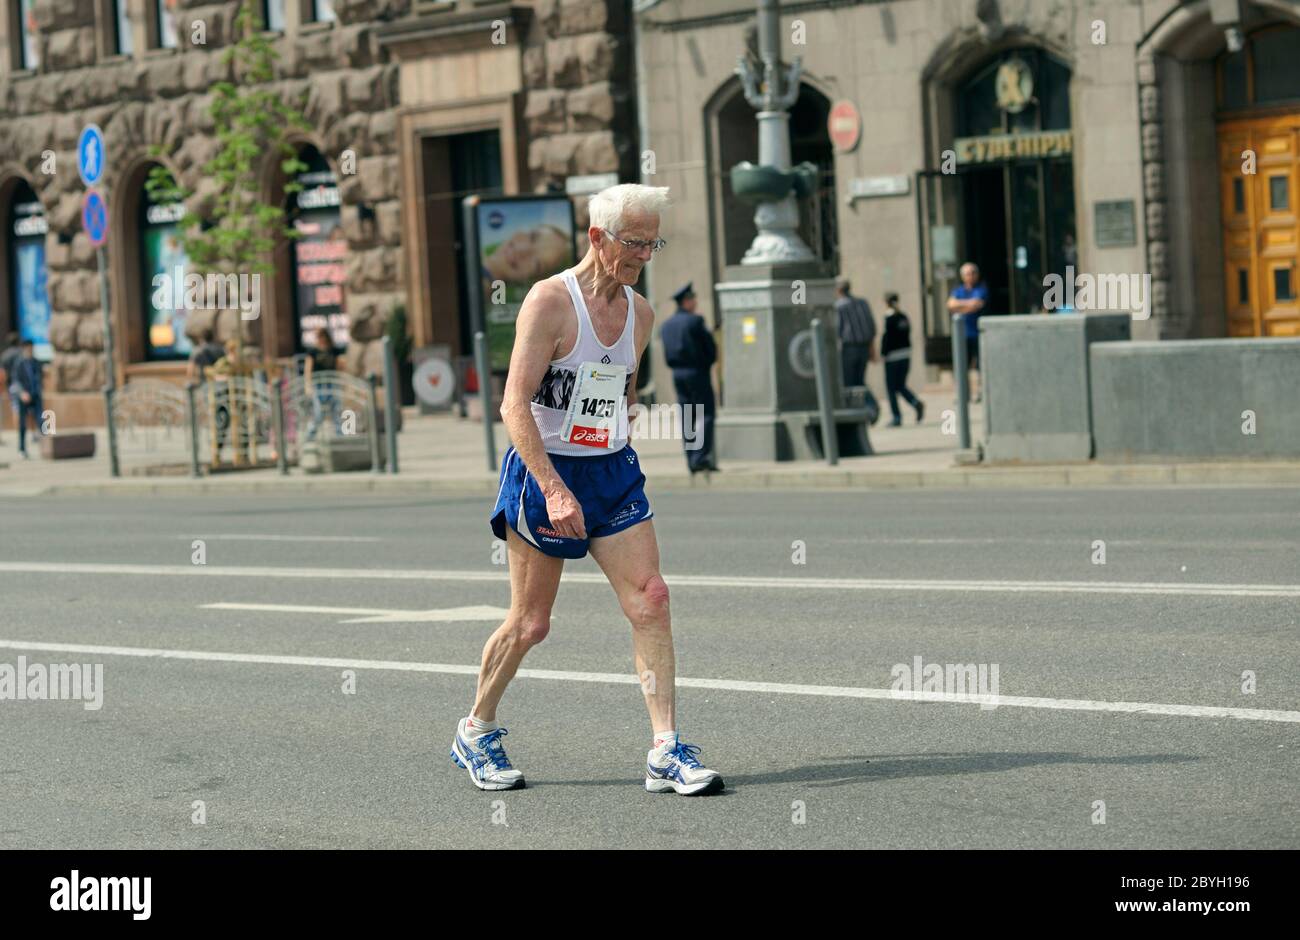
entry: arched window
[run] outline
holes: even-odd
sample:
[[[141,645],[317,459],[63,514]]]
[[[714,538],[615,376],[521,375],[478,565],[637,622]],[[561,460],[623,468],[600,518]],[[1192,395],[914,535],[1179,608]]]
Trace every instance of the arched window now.
[[[179,10],[179,0],[153,0],[154,5],[153,30],[155,48],[177,48],[179,44],[178,20]]]
[[[138,228],[141,286],[140,296],[144,301],[144,341],[145,359],[153,361],[186,359],[192,350],[192,343],[185,331],[187,313],[184,301],[184,288],[188,259],[180,242],[178,222],[184,215],[183,204],[156,200],[142,185],[137,222]]]
[[[109,47],[113,53],[129,56],[133,54],[134,48],[130,18],[128,12],[128,0],[110,0],[111,21],[108,26],[112,34],[112,41]]]
[[[17,40],[12,46],[16,57],[16,63],[20,69],[33,70],[38,69],[40,62],[37,40],[37,27],[33,12],[34,0],[16,0],[12,7],[15,12],[16,23],[13,23]]]
[[[733,91],[714,113],[710,147],[714,156],[712,172],[719,186],[713,206],[715,232],[720,232],[718,266],[739,264],[757,233],[753,219],[755,206],[734,197],[730,183],[730,168],[743,160],[756,161],[758,154],[758,134],[756,114],[737,82]],[[791,162],[794,166],[806,161],[819,167],[819,184],[814,196],[800,203],[800,236],[829,271],[838,270],[838,227],[835,194],[834,155],[828,127],[830,100],[805,82],[790,113]]]
[[[311,4],[311,17],[313,21],[320,22],[331,22],[337,19],[333,6],[333,0],[310,0]]]
[[[282,33],[285,29],[285,0],[263,0],[262,19],[263,29]]]
[[[1254,107],[1300,102],[1300,27],[1284,26],[1264,27],[1252,33],[1239,51],[1221,54],[1218,63],[1218,106],[1223,111],[1247,110]]]
[[[297,158],[308,166],[294,179],[303,189],[288,196],[287,218],[299,235],[293,244],[293,285],[297,326],[295,343],[298,351],[315,348],[314,334],[321,328],[328,328],[337,348],[345,348],[349,339],[349,324],[344,308],[345,265],[347,254],[347,242],[341,225],[340,196],[337,180],[324,157],[314,146],[308,145],[302,148]]]
[[[10,308],[13,312],[13,329],[23,339],[34,342],[36,358],[49,362],[53,353],[49,337],[50,316],[45,255],[45,241],[48,228],[44,209],[27,181],[20,181],[10,195],[7,228],[9,247],[7,262],[9,275],[6,279],[11,284]]]

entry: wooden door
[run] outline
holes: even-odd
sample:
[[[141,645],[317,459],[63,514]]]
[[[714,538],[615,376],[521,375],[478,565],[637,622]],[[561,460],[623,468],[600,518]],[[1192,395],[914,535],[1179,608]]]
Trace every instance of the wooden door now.
[[[1224,122],[1219,129],[1220,172],[1228,336],[1300,336],[1300,173],[1300,114]],[[1243,172],[1244,152],[1255,153],[1255,174]]]

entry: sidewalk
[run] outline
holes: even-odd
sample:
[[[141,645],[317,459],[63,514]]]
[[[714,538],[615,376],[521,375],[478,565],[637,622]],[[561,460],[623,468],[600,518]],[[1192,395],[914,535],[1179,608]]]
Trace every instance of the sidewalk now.
[[[720,461],[722,471],[707,478],[689,476],[680,440],[632,439],[652,489],[687,489],[706,490],[834,488],[938,488],[1198,484],[1300,485],[1300,463],[1055,464],[1018,467],[988,467],[958,463],[957,436],[942,433],[943,412],[955,408],[952,390],[932,386],[920,392],[926,408],[925,422],[918,426],[910,409],[905,408],[903,427],[889,427],[887,400],[880,401],[886,412],[869,433],[875,456],[842,459],[834,468],[823,462]],[[99,428],[94,458],[46,461],[29,439],[30,461],[18,456],[11,418],[0,442],[0,496],[144,494],[171,495],[255,492],[429,492],[447,490],[494,492],[498,484],[498,470],[487,468],[482,423],[449,415],[420,416],[414,408],[405,410],[404,430],[398,435],[400,474],[349,473],[308,475],[292,467],[287,477],[274,469],[224,473],[209,477],[130,475],[136,460],[122,459],[122,478],[110,477],[105,431]],[[972,442],[982,438],[983,407],[972,405]],[[494,427],[498,461],[510,443],[499,421]],[[173,442],[168,459],[187,461],[183,442]]]

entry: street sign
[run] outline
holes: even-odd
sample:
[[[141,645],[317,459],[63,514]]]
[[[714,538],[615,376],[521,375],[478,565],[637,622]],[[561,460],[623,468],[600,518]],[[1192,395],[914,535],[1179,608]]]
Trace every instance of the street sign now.
[[[853,151],[859,142],[861,131],[861,120],[858,110],[852,102],[845,100],[835,103],[828,118],[828,131],[837,152],[846,153]]]
[[[108,212],[106,204],[100,193],[96,190],[89,190],[83,198],[82,215],[83,227],[93,245],[98,248],[103,246],[108,238]]]
[[[84,184],[88,187],[94,186],[102,179],[105,163],[104,134],[96,124],[88,124],[83,128],[78,142],[77,155],[79,173]]]
[[[413,374],[413,384],[415,393],[422,402],[434,408],[447,407],[451,402],[456,388],[456,375],[450,364],[445,358],[431,357],[420,363]]]

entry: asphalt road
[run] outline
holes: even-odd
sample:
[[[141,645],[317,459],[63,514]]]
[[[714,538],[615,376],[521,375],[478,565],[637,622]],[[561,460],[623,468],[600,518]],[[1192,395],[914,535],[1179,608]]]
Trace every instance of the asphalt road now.
[[[549,638],[531,653],[501,708],[509,754],[530,781],[524,792],[480,793],[446,754],[456,721],[469,709],[482,642],[499,622],[493,610],[436,615],[429,611],[509,604],[505,567],[495,563],[484,497],[300,499],[266,496],[178,499],[0,499],[0,663],[103,663],[103,708],[88,711],[79,701],[0,701],[0,848],[429,847],[1300,848],[1300,490],[1189,487],[1098,490],[687,493],[651,495],[671,597],[680,673],[679,728],[729,784],[725,794],[700,800],[644,793],[640,781],[650,729],[632,669],[629,629],[591,559],[568,563]],[[890,698],[897,666],[979,663],[998,672],[997,706]],[[345,669],[355,672],[355,692],[343,692]]]

